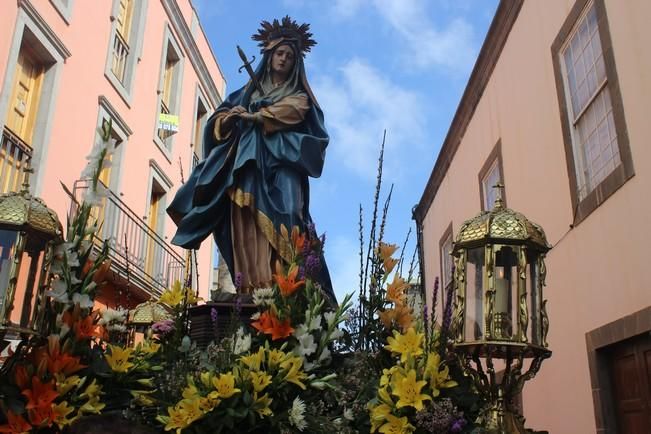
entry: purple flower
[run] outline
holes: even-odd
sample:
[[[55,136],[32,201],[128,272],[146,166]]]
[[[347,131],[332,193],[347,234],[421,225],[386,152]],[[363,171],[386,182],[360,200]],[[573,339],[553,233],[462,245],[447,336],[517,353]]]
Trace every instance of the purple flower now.
[[[211,309],[210,314],[213,325],[217,323],[218,319],[218,312],[214,307],[212,308]]]
[[[235,311],[238,316],[240,316],[242,308],[242,302],[240,297],[238,294],[235,299]]]
[[[237,272],[235,275],[234,284],[237,290],[241,289],[243,276],[241,272]]]
[[[157,334],[161,335],[165,335],[174,330],[174,321],[172,320],[163,320],[155,323],[151,326],[152,331]]]
[[[319,270],[321,265],[319,256],[318,256],[314,254],[311,254],[306,258],[305,263],[305,270],[308,275],[313,275]]]
[[[457,418],[453,423],[450,428],[450,432],[454,433],[458,433],[462,431],[467,422],[464,418]]]

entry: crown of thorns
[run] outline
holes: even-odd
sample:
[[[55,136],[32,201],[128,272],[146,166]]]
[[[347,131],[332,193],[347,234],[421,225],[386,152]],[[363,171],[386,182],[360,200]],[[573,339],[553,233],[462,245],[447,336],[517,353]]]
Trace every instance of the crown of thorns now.
[[[272,23],[265,21],[261,21],[261,27],[256,34],[252,35],[252,39],[259,42],[258,44],[263,52],[268,47],[271,42],[281,38],[296,42],[298,50],[303,56],[310,51],[312,46],[316,45],[316,41],[311,39],[312,34],[309,30],[310,25],[306,23],[299,25],[287,15],[281,21],[274,19]]]

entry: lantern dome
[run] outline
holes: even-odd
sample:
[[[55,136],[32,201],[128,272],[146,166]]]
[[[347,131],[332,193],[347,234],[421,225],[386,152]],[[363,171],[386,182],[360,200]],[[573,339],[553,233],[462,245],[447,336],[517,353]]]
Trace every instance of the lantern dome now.
[[[482,212],[473,218],[466,221],[460,227],[455,245],[455,250],[461,247],[466,247],[491,243],[497,241],[508,244],[523,243],[531,245],[542,251],[548,251],[551,247],[547,242],[546,236],[541,226],[529,220],[522,214],[511,209],[503,207],[501,198],[497,199],[494,210]]]
[[[147,326],[159,321],[172,319],[172,316],[168,309],[158,303],[151,301],[147,301],[140,304],[133,309],[131,313],[130,324],[137,326]]]
[[[26,191],[5,193],[0,195],[0,229],[7,228],[22,228],[42,233],[45,237],[50,239],[61,236],[62,232],[62,227],[56,213],[46,205],[42,199],[32,196]]]

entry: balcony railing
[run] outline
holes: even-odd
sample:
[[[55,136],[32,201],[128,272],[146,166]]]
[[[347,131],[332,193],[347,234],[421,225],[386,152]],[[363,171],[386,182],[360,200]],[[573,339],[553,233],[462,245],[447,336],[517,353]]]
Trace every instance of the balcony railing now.
[[[125,72],[126,68],[127,61],[129,54],[129,46],[117,30],[114,38],[113,49],[112,70],[114,74],[120,82],[124,83]]]
[[[25,143],[15,134],[5,127],[2,133],[2,137],[0,145],[0,193],[19,191],[22,187],[24,176],[23,170],[25,169],[28,161],[32,156],[32,150],[30,146]]]
[[[192,154],[192,169],[194,169],[198,164],[200,160],[198,155],[194,152]]]
[[[173,250],[168,243],[164,240],[128,207],[119,197],[109,190],[109,196],[104,199],[104,203],[95,214],[101,225],[100,230],[94,235],[97,242],[108,240],[109,244],[109,254],[112,260],[112,268],[125,278],[128,264],[130,282],[156,298],[160,296],[164,290],[177,280],[183,281],[185,264],[183,257]],[[89,188],[90,180],[79,180],[74,183],[73,194],[80,203],[84,192]],[[76,210],[74,202],[70,211]]]

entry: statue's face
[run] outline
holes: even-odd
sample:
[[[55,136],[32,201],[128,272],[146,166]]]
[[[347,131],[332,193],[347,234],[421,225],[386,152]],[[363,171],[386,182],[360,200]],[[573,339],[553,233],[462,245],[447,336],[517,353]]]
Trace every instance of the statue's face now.
[[[288,45],[284,44],[277,47],[274,51],[272,55],[272,61],[271,63],[272,71],[280,76],[284,79],[286,79],[290,72],[291,72],[295,62],[295,55],[293,49]]]

